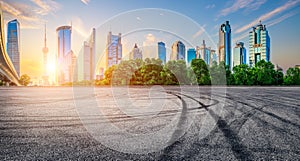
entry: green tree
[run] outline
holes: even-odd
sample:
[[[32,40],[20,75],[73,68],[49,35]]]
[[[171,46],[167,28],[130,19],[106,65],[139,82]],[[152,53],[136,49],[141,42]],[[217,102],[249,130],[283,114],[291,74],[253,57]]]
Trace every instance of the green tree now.
[[[103,81],[103,84],[108,85],[112,84],[111,83],[112,78],[114,70],[118,67],[116,65],[112,65],[114,66],[109,67],[105,72],[104,74],[105,78]]]
[[[225,63],[223,62],[219,63],[221,64],[219,66],[216,61],[213,61],[213,62],[210,68],[211,84],[216,85],[225,85],[227,84],[226,79]]]
[[[163,70],[162,62],[160,59],[156,59],[152,58],[153,59],[146,58],[144,63],[140,69],[139,68],[139,72],[137,75],[142,77],[142,81],[144,85],[148,85],[161,84],[163,83],[163,79],[161,73]]]
[[[247,64],[243,64],[233,67],[233,80],[234,78],[233,83],[235,85],[252,85],[253,82],[252,79],[253,78],[251,74],[252,74],[251,69]]]
[[[276,73],[274,69],[274,65],[270,62],[266,62],[265,60],[262,60],[257,63],[256,63],[254,68],[253,69],[252,77],[255,85],[271,85],[275,84],[275,79],[274,79],[276,75],[274,74]]]
[[[167,75],[171,77],[168,79],[174,81],[176,77],[176,79],[179,84],[189,84],[188,76],[188,72],[186,64],[187,63],[183,60],[174,60],[167,62],[165,66],[165,71],[169,74]],[[175,76],[175,78],[171,78],[174,76]],[[171,73],[173,74],[170,74]]]
[[[198,84],[201,85],[210,85],[211,83],[210,75],[209,72],[208,67],[204,61],[205,60],[199,59],[193,59],[191,63],[191,69],[192,69],[194,73]]]
[[[285,77],[284,78],[284,85],[300,85],[300,69],[298,68],[289,68],[286,73]]]
[[[30,82],[30,78],[31,79],[27,74],[23,74],[20,78],[19,83],[20,81],[21,85],[27,86]]]

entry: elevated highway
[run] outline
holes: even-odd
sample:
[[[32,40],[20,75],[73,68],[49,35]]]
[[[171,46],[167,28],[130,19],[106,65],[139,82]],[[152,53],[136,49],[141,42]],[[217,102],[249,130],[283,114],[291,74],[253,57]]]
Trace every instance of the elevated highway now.
[[[12,85],[15,85],[20,86],[19,77],[8,55],[5,48],[4,24],[3,17],[3,13],[0,7],[0,80],[4,80],[3,81]]]

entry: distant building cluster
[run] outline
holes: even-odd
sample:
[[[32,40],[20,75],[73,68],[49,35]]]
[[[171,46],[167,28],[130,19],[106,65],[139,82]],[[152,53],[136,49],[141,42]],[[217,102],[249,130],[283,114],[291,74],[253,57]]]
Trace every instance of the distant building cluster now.
[[[181,41],[176,41],[172,44],[171,49],[170,57],[167,59],[166,45],[164,41],[157,42],[157,51],[156,56],[165,64],[167,60],[183,60],[190,64],[193,59],[202,59],[208,65],[212,65],[214,61],[218,63],[223,62],[232,69],[235,66],[242,64],[249,64],[251,67],[261,60],[270,61],[270,39],[268,31],[265,25],[262,25],[261,22],[249,32],[249,53],[247,53],[244,42],[236,42],[234,48],[232,45],[231,27],[229,21],[227,21],[220,25],[218,46],[217,50],[207,46],[205,40],[198,46],[186,49],[185,44]],[[96,30],[93,28],[92,32],[87,41],[84,41],[83,46],[83,58],[80,59],[73,53],[71,44],[72,26],[61,26],[56,29],[58,49],[56,56],[56,82],[59,84],[82,80],[91,80],[104,78],[104,71],[112,66],[120,63],[122,59],[122,38],[121,33],[113,36],[112,31],[108,32],[106,44],[106,54],[105,59],[106,65],[96,70],[97,66],[96,57]],[[7,52],[15,69],[20,77],[20,23],[16,20],[8,21],[7,28]],[[44,67],[43,82],[44,85],[49,85],[47,69],[48,59],[48,51],[46,33],[46,25],[45,27],[44,46],[42,50],[43,54],[43,69]],[[129,54],[129,59],[144,59],[146,58],[144,54],[137,44],[136,42]],[[77,61],[82,59],[82,63]]]
[[[189,65],[193,59],[200,59],[204,60],[207,65],[212,65],[214,61],[218,63],[223,62],[231,69],[235,66],[242,64],[250,64],[248,65],[253,66],[261,60],[270,61],[270,38],[267,31],[266,26],[261,24],[261,22],[255,27],[253,27],[253,31],[249,31],[249,55],[247,55],[246,46],[245,48],[244,42],[237,42],[233,48],[232,45],[231,27],[229,21],[227,21],[220,25],[219,32],[219,37],[218,48],[219,49],[215,50],[207,46],[204,39],[201,45],[194,48],[189,48],[186,52],[186,48],[182,41],[177,41],[172,44],[171,54],[169,60],[185,60]],[[157,57],[162,60],[163,63],[166,63],[166,48],[164,42],[158,42]],[[142,52],[137,48],[136,44],[130,54],[129,58],[132,59],[143,58]],[[136,53],[136,56],[133,54]]]

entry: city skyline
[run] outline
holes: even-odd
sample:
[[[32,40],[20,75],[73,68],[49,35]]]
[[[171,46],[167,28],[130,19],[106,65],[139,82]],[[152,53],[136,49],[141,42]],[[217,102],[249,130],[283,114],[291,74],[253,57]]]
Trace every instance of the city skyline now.
[[[43,23],[47,21],[47,30],[49,55],[56,55],[57,48],[57,44],[53,36],[53,31],[57,27],[63,25],[68,25],[72,24],[74,31],[72,34],[72,49],[76,55],[81,48],[83,41],[87,38],[88,34],[93,27],[97,28],[102,23],[111,17],[124,12],[131,10],[143,8],[160,8],[174,11],[184,15],[192,19],[200,25],[211,37],[216,45],[218,41],[218,29],[223,22],[229,19],[232,30],[232,45],[239,41],[243,41],[249,50],[248,37],[252,27],[256,26],[262,19],[262,23],[267,25],[272,40],[271,51],[271,62],[278,64],[286,70],[288,67],[292,67],[300,63],[296,61],[299,56],[299,46],[295,45],[299,42],[295,39],[299,32],[296,28],[300,25],[297,22],[299,15],[296,8],[299,8],[299,1],[279,1],[275,3],[264,1],[259,5],[257,1],[247,3],[243,5],[240,1],[235,1],[221,2],[213,1],[209,2],[205,1],[196,1],[179,5],[163,2],[156,4],[153,2],[142,3],[138,2],[131,6],[118,1],[119,3],[125,5],[120,5],[120,10],[109,10],[117,1],[103,2],[103,6],[107,6],[102,12],[101,16],[96,18],[94,14],[98,13],[95,9],[101,5],[96,1],[91,1],[86,4],[76,0],[71,6],[66,6],[66,2],[43,1],[42,5],[33,1],[30,6],[24,3],[28,1],[1,1],[5,15],[4,17],[6,22],[14,18],[20,19],[22,32],[21,41],[22,49],[21,57],[23,58],[21,64],[22,69],[21,73],[37,76],[43,74],[39,70],[42,65],[42,58],[41,47],[43,47]],[[8,9],[9,7],[20,11],[20,6],[39,8],[43,14],[39,15],[33,11],[27,15],[22,11],[18,16],[13,11]],[[208,14],[198,11],[185,11],[186,8],[193,8],[193,2],[195,6],[201,6]],[[79,15],[72,11],[75,8],[82,8],[83,12]],[[123,30],[112,25],[112,32],[117,33]],[[37,23],[30,23],[29,17],[33,17],[44,21],[33,21]],[[136,17],[137,22],[143,20],[143,15]],[[32,41],[23,41],[32,34]],[[194,36],[201,35],[202,29],[198,32],[194,32]],[[123,49],[124,54],[129,53],[125,50],[131,50],[133,45],[128,45],[132,47],[128,49]],[[148,37],[141,36],[139,41],[144,41]],[[164,42],[169,49],[172,42]],[[156,44],[160,39],[155,34]],[[187,45],[185,48],[196,47],[183,43]],[[269,6],[267,10],[263,10],[264,6]],[[234,13],[240,13],[244,16],[239,16]],[[44,6],[51,6],[54,7],[50,9]],[[209,44],[212,48],[218,50],[211,44]],[[287,31],[284,35],[282,30]],[[202,43],[198,41],[198,46]]]

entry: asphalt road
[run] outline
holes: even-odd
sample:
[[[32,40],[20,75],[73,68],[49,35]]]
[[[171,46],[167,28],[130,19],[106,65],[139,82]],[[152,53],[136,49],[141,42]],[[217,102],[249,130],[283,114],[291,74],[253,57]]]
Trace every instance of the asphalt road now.
[[[214,87],[171,87],[153,86],[151,87],[107,87],[95,88],[79,87],[74,89],[69,87],[41,88],[36,87],[28,88],[20,87],[0,88],[0,160],[260,160],[299,160],[300,156],[300,88],[292,87]]]

